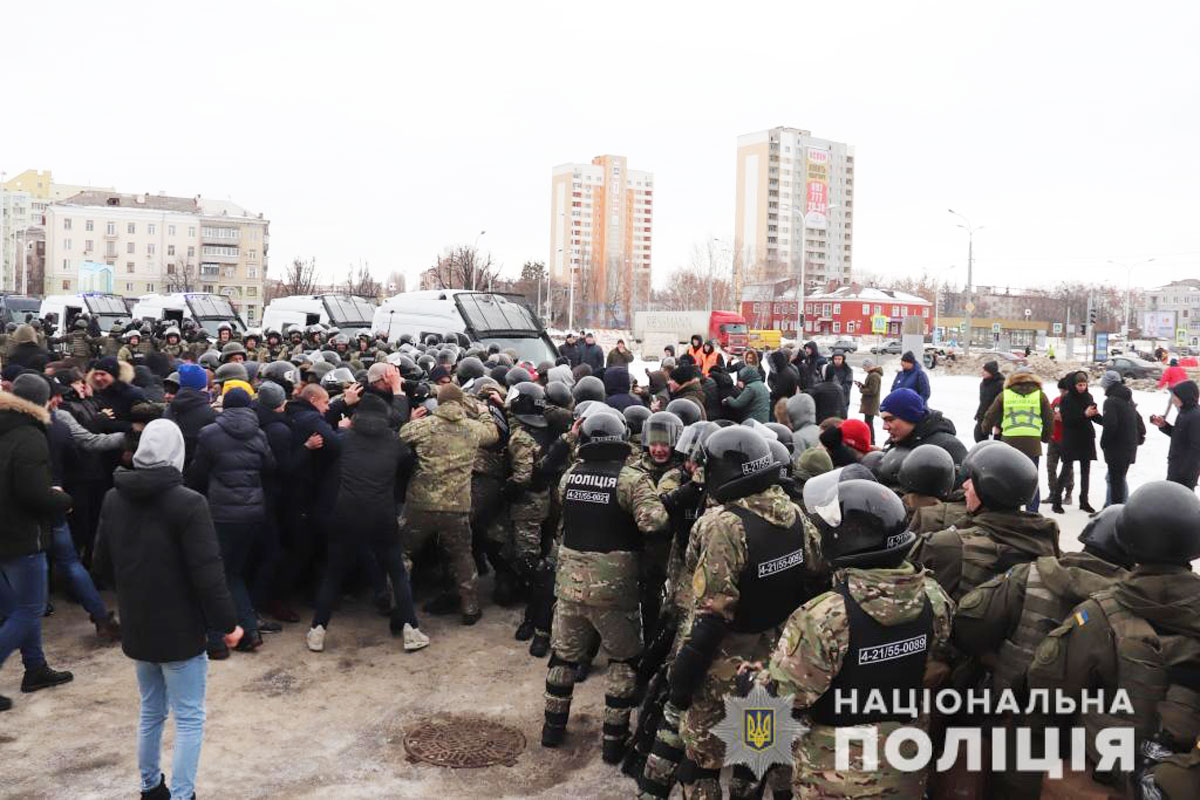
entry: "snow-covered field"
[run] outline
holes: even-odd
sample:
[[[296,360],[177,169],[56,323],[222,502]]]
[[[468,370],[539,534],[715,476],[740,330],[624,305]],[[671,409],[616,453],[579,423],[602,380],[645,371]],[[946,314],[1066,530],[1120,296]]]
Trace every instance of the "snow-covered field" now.
[[[948,375],[935,369],[928,372],[931,384],[930,407],[940,411],[954,422],[959,437],[969,449],[975,443],[972,433],[978,398],[979,378],[974,376]],[[1169,439],[1148,422],[1149,415],[1163,413],[1169,403],[1166,390],[1159,392],[1133,391],[1134,400],[1148,428],[1145,444],[1139,448],[1136,462],[1127,474],[1130,492],[1148,481],[1165,478]],[[1062,531],[1060,542],[1064,550],[1079,550],[1076,538],[1088,521],[1088,515],[1079,511],[1076,505],[1065,507],[1065,515],[1055,515],[1050,510],[1044,456],[1040,465],[1042,500],[1042,513],[1057,520]],[[1106,489],[1106,470],[1098,444],[1100,431],[1097,426],[1097,461],[1092,464],[1089,498],[1092,506],[1098,509],[1103,506]],[[899,358],[874,356],[875,360],[883,366],[884,395],[899,367]],[[656,362],[635,361],[630,367],[631,373],[642,384],[646,383],[645,370],[658,368]],[[856,354],[849,358],[858,380],[863,374],[860,365],[864,354]],[[1098,406],[1103,409],[1103,392],[1097,383],[1091,390]],[[856,386],[852,391],[850,409],[855,413],[859,405],[859,394]],[[1044,388],[1052,400],[1057,390],[1053,384],[1047,384]],[[876,419],[877,441],[883,442],[882,424]],[[1076,495],[1079,481],[1076,475]]]

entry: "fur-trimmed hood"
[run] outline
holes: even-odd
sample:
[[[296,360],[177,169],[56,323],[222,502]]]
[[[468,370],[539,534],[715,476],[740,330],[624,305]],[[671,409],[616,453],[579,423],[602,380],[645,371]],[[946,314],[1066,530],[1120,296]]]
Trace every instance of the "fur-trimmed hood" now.
[[[1029,369],[1019,368],[1009,375],[1005,381],[1005,388],[1017,390],[1018,386],[1019,387],[1028,389],[1021,394],[1027,394],[1033,391],[1041,388],[1041,380],[1035,376]]]
[[[119,376],[116,377],[120,382],[132,385],[136,374],[135,368],[131,363],[124,361],[119,361]],[[86,376],[89,383],[91,383],[91,378],[95,371],[94,369],[89,369]]]
[[[18,397],[10,392],[0,392],[0,412],[13,412],[27,415],[44,426],[48,426],[50,422],[50,414],[48,410],[22,398]]]

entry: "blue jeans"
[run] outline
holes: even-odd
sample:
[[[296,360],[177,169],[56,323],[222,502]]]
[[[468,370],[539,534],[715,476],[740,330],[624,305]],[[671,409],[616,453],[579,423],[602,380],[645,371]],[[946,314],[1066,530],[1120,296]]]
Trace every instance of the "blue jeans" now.
[[[65,573],[73,596],[84,608],[95,622],[107,619],[108,611],[90,576],[81,563],[79,558],[69,525],[64,521],[53,526],[52,533],[51,556],[54,566]]]
[[[142,792],[157,787],[161,773],[160,763],[162,734],[169,707],[175,717],[175,734],[172,773],[168,784],[172,798],[191,798],[195,791],[195,782],[201,750],[206,713],[205,702],[208,659],[204,652],[185,661],[161,663],[135,661],[141,701],[138,740],[138,764]]]
[[[1026,505],[1026,511],[1033,513],[1038,513],[1040,506],[1040,476],[1035,487],[1032,499]],[[1036,456],[1030,456],[1036,469],[1039,467],[1040,457]]]
[[[47,564],[44,552],[0,560],[0,616],[5,619],[0,628],[0,665],[18,648],[21,652],[25,670],[38,668],[46,664],[42,648],[41,623],[46,604]]]

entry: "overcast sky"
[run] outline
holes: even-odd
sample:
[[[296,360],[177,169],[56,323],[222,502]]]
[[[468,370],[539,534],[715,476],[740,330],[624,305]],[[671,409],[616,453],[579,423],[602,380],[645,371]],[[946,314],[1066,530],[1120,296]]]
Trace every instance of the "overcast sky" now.
[[[294,256],[315,256],[327,276],[363,259],[379,278],[398,268],[413,278],[444,246],[476,240],[514,274],[525,259],[548,259],[551,168],[611,152],[656,175],[653,266],[656,286],[706,237],[733,238],[736,136],[780,124],[856,146],[855,269],[888,274],[952,271],[946,279],[964,281],[966,238],[946,209],[962,210],[977,227],[975,283],[1023,286],[1068,279],[1125,281],[1125,272],[1106,261],[1158,260],[1133,272],[1135,285],[1200,275],[1200,6],[1193,2],[952,2],[510,3],[71,2],[6,4],[0,11],[6,77],[0,87],[0,169],[51,168],[57,181],[231,199],[270,218],[273,274]]]

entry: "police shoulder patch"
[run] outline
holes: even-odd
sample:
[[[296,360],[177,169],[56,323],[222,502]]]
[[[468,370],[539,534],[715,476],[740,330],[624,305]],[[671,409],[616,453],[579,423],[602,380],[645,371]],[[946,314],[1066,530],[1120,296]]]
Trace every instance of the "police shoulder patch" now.
[[[698,598],[704,594],[706,587],[706,579],[703,567],[698,567],[694,574],[692,583],[693,597]]]
[[[959,608],[963,610],[972,609],[978,607],[983,601],[983,593],[977,590],[974,590],[965,595],[960,602]]]
[[[1055,662],[1058,658],[1061,651],[1060,643],[1058,637],[1051,635],[1046,638],[1039,646],[1036,651],[1034,658],[1037,663],[1043,665],[1047,665]]]

